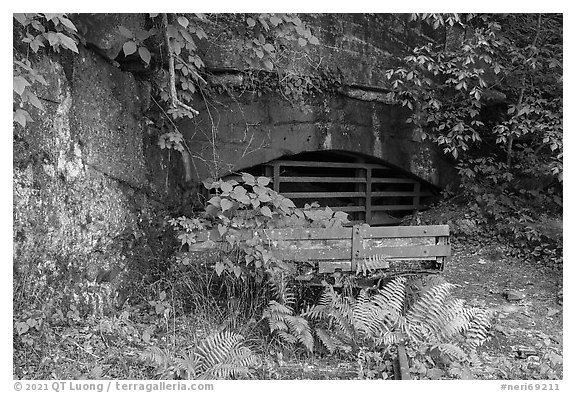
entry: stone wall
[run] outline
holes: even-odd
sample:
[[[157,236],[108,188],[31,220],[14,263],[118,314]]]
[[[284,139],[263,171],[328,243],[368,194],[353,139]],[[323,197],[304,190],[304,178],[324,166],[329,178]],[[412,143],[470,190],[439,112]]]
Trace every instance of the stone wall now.
[[[103,311],[126,300],[121,288],[144,271],[143,262],[161,257],[162,251],[159,229],[153,224],[174,189],[165,185],[168,163],[159,152],[141,120],[143,111],[148,107],[149,87],[104,61],[92,52],[82,49],[79,54],[67,58],[43,57],[35,60],[36,67],[49,84],[36,92],[44,103],[45,111],[30,111],[34,121],[24,129],[17,125],[14,130],[13,181],[13,256],[15,287],[48,306],[54,301],[69,301],[82,306],[86,312]]]
[[[454,180],[454,170],[430,142],[422,142],[418,133],[406,121],[410,113],[389,99],[389,88],[385,73],[391,66],[392,53],[401,51],[415,39],[413,30],[408,28],[406,15],[379,14],[373,15],[331,14],[301,15],[318,39],[320,45],[309,45],[303,48],[291,47],[298,55],[283,59],[281,64],[289,73],[302,74],[314,73],[314,67],[326,65],[339,70],[342,76],[342,85],[335,94],[317,94],[313,97],[305,96],[303,102],[291,102],[276,91],[259,95],[248,92],[215,96],[207,105],[200,99],[194,106],[202,113],[197,118],[179,123],[180,130],[185,135],[194,159],[193,174],[198,181],[208,176],[217,176],[288,155],[319,150],[341,150],[366,154],[402,168],[442,188]],[[237,29],[238,22],[225,14],[211,27],[210,36],[218,38],[200,44],[207,68],[219,73],[209,81],[233,87],[242,86],[242,75],[237,73],[247,68],[241,46],[242,28]]]

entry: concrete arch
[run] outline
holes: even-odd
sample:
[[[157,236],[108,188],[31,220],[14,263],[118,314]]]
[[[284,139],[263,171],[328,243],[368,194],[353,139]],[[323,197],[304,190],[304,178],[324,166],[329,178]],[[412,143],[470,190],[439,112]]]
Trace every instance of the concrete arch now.
[[[343,151],[361,155],[393,165],[439,187],[445,186],[452,178],[453,170],[437,152],[435,147],[428,141],[421,141],[419,132],[406,122],[409,113],[400,107],[379,102],[368,102],[339,95],[327,95],[310,99],[305,103],[295,105],[277,96],[271,94],[259,97],[252,96],[234,97],[224,95],[218,98],[220,105],[217,109],[205,108],[197,118],[182,123],[179,128],[183,133],[194,157],[194,176],[198,181],[210,176],[220,176],[232,171],[253,166],[286,156],[309,152],[328,151]]]

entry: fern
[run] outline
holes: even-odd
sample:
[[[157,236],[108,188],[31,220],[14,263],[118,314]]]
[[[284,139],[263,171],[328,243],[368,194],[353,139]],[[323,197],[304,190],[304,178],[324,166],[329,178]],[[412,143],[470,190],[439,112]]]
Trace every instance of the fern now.
[[[156,367],[157,375],[163,378],[172,378],[177,377],[189,379],[223,379],[249,377],[253,376],[253,370],[260,362],[259,357],[252,352],[249,348],[243,345],[244,338],[238,334],[224,331],[212,334],[200,342],[196,348],[181,358],[175,358],[166,351],[156,347],[152,347],[142,352],[140,356],[142,360],[149,362]]]
[[[270,331],[283,341],[290,344],[295,344],[299,343],[305,347],[309,352],[313,352],[313,346],[314,342],[311,330],[306,319],[301,316],[295,315],[293,307],[296,302],[296,298],[292,289],[287,280],[284,272],[277,272],[271,276],[269,280],[272,292],[276,300],[271,300],[262,315],[262,319],[267,319]]]
[[[370,258],[365,258],[357,263],[356,268],[356,273],[358,276],[361,272],[365,276],[373,271],[381,269],[388,269],[390,266],[388,259],[388,256],[378,254],[368,257]]]
[[[302,315],[315,322],[315,334],[319,341],[329,352],[354,350],[362,347],[374,350],[404,341],[417,346],[424,345],[453,359],[461,360],[467,357],[465,352],[458,344],[462,340],[467,348],[474,348],[487,339],[490,323],[489,316],[485,310],[466,307],[463,300],[453,298],[450,291],[456,286],[441,280],[434,280],[436,284],[425,289],[420,297],[409,307],[406,301],[406,279],[398,276],[373,295],[363,289],[356,298],[345,297],[335,292],[331,286],[327,286],[316,305],[310,307]]]

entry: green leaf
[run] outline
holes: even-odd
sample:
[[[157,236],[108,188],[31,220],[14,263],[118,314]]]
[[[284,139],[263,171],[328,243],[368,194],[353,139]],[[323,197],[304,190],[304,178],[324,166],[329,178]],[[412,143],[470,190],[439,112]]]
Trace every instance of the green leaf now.
[[[57,33],[57,35],[61,44],[66,48],[76,53],[78,53],[78,49],[75,41],[71,38],[61,33]]]
[[[314,45],[319,45],[319,41],[317,37],[313,36],[309,38],[309,43],[313,44]]]
[[[263,63],[267,70],[268,69],[270,71],[274,68],[273,63],[269,60],[268,59],[263,62],[265,63]]]
[[[50,45],[51,46],[53,47],[57,45],[59,41],[58,36],[53,32],[47,32],[42,35],[48,40],[48,41]]]
[[[224,193],[228,193],[232,192],[233,188],[233,186],[228,182],[222,181],[220,187]]]
[[[146,47],[142,46],[138,48],[138,52],[140,57],[147,65],[149,64],[151,59],[151,55],[149,51]]]
[[[242,269],[238,266],[234,266],[233,269],[234,275],[235,273],[236,278],[239,278],[240,277],[242,273]]]
[[[221,200],[220,206],[223,212],[232,208],[233,206],[233,202],[228,199],[225,198]]]
[[[17,76],[13,78],[13,90],[18,94],[21,96],[27,86],[30,86],[30,83],[23,77],[21,76]]]
[[[225,269],[225,265],[221,262],[217,262],[215,266],[215,270],[218,276],[220,276],[224,270]]]
[[[270,178],[262,176],[261,176],[257,178],[257,181],[258,185],[265,187],[270,183]]]
[[[271,16],[269,19],[270,23],[275,27],[279,25],[278,24],[282,23],[282,20],[279,18],[275,16]]]
[[[13,16],[18,22],[24,26],[26,26],[27,18],[25,14],[23,13],[14,13]]]
[[[252,18],[250,17],[246,19],[246,22],[249,27],[254,27],[256,24],[255,20]]]
[[[255,180],[254,176],[248,173],[242,173],[242,178],[245,183],[252,186],[255,185]]]
[[[187,28],[189,24],[189,22],[187,18],[183,16],[179,16],[177,19],[178,22],[182,27]]]
[[[299,45],[303,47],[307,45],[308,41],[305,39],[301,37],[298,40]]]
[[[28,121],[29,122],[33,122],[32,118],[31,117],[28,112],[22,109],[18,109],[14,112],[13,117],[13,121],[17,122],[18,123],[23,127],[25,127]]]
[[[75,32],[77,32],[77,29],[75,25],[67,18],[63,16],[60,16],[59,19],[61,23],[69,29]]]
[[[220,207],[221,199],[219,196],[215,196],[208,200],[208,203],[217,207]]]
[[[137,48],[137,46],[135,42],[133,41],[126,41],[123,46],[123,50],[125,55],[128,56],[136,52]]]
[[[271,218],[272,217],[272,213],[269,207],[267,206],[262,206],[260,210],[263,215]]]
[[[44,110],[44,108],[40,101],[36,95],[28,91],[26,92],[26,97],[28,101],[31,104],[35,107],[40,110]]]

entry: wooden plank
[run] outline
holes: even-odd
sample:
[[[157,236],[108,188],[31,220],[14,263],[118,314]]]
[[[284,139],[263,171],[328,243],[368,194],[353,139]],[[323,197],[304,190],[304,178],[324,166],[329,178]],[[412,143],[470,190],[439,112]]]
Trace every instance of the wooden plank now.
[[[416,193],[413,191],[379,191],[375,192],[372,192],[372,197],[384,197],[391,196],[389,197],[404,196],[410,197],[417,196],[432,196],[434,195],[430,192],[422,192]]]
[[[366,174],[366,193],[365,206],[366,210],[365,219],[366,222],[369,226],[372,222],[372,211],[373,213],[372,206],[372,169],[368,167]]]
[[[418,183],[418,181],[413,179],[405,178],[372,178],[372,183],[379,184],[385,183],[388,184],[388,183],[395,184],[403,184]]]
[[[389,247],[382,247],[363,250],[361,257],[367,258],[371,256],[382,255],[393,258],[395,257],[402,258],[413,258],[415,259],[421,256],[426,258],[435,257],[445,257],[450,255],[450,245],[426,245],[424,246]]]
[[[353,212],[363,212],[367,209],[363,206],[343,206],[341,207],[331,207],[334,211]]]
[[[407,204],[405,205],[373,205],[372,207],[372,211],[391,211],[404,210],[425,209],[428,207],[424,205],[418,205],[418,206],[411,204]]]
[[[392,258],[408,258],[415,259],[419,257],[429,258],[443,256],[448,256],[450,253],[450,246],[446,245],[426,245],[422,246],[384,247],[354,250],[354,254],[355,258],[367,258],[371,256],[382,255]],[[290,248],[282,248],[274,249],[273,253],[278,258],[282,260],[308,261],[312,260],[316,261],[327,260],[351,260],[351,251],[349,243],[346,247],[339,248],[331,247],[315,248],[311,249],[302,247],[294,246]]]
[[[333,273],[337,270],[346,271],[352,271],[351,265],[351,261],[350,260],[346,261],[341,261],[323,262],[325,261],[318,262],[318,273]]]
[[[309,183],[361,183],[365,182],[365,178],[349,177],[331,177],[323,176],[325,177],[311,176],[302,176],[296,177],[280,176],[280,182],[285,183],[302,183],[300,182]]]
[[[273,190],[277,192],[281,192],[279,191],[280,187],[280,164],[277,162],[275,162],[273,168]]]
[[[311,239],[325,240],[338,239],[352,239],[352,228],[348,227],[340,228],[288,228],[259,230],[261,239],[276,240],[288,240]],[[430,226],[408,226],[386,227],[371,227],[365,226],[366,230],[362,236],[366,239],[391,238],[412,238],[433,236],[440,237],[449,236],[449,225],[432,225]],[[209,239],[216,241],[220,241],[221,237],[216,229],[199,232],[197,236],[197,241],[205,241]],[[240,233],[242,238],[249,239],[253,237],[253,231],[241,231]]]
[[[328,162],[304,161],[291,161],[279,160],[274,163],[278,163],[282,166],[287,167],[305,167],[344,168],[366,168],[387,169],[391,169],[381,164],[357,163]]]
[[[414,184],[413,192],[414,190],[413,205],[415,206],[419,206],[420,202],[420,196],[421,186],[419,182],[418,182]],[[415,207],[414,212],[415,214],[418,210],[418,208],[416,208]]]
[[[362,254],[363,250],[363,227],[359,225],[354,225],[352,233],[352,241],[351,248],[352,246],[351,255],[351,270],[355,270],[358,260],[361,259]]]
[[[365,192],[340,192],[336,193],[332,192],[302,192],[304,193],[296,192],[290,192],[286,193],[281,193],[284,197],[293,199],[312,198],[317,198],[321,199],[330,198],[344,198],[361,197],[365,197]]]
[[[430,225],[428,226],[407,226],[385,227],[372,227],[365,233],[364,238],[404,237],[412,237],[435,236],[449,236],[449,225]]]

